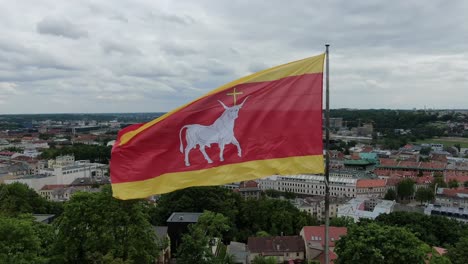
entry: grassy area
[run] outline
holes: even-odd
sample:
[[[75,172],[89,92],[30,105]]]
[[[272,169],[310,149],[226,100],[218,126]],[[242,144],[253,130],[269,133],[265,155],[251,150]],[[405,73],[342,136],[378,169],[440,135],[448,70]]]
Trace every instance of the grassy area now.
[[[454,145],[455,144],[461,144],[459,145],[463,148],[468,148],[468,138],[456,137],[439,137],[441,138],[436,138],[421,140],[417,140],[419,141],[415,142],[416,144],[429,143],[435,143],[444,144],[444,146],[449,147]]]

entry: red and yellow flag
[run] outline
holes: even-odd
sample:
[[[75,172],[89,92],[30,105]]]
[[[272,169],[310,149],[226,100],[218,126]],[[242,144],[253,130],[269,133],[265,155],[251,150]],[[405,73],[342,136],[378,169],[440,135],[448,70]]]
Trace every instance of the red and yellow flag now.
[[[110,171],[114,197],[121,199],[143,198],[155,194],[161,194],[192,186],[218,185],[274,175],[309,173],[323,173],[322,124],[322,97],[323,69],[325,54],[270,68],[226,84],[191,102],[147,123],[128,127],[120,131],[112,152]]]

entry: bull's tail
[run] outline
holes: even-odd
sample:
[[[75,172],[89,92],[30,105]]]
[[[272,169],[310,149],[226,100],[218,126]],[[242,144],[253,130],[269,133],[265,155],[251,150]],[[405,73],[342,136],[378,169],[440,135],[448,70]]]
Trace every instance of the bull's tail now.
[[[183,129],[188,127],[188,125],[186,125],[182,127],[179,132],[180,148],[180,152],[183,153],[184,153],[182,138],[181,137]]]

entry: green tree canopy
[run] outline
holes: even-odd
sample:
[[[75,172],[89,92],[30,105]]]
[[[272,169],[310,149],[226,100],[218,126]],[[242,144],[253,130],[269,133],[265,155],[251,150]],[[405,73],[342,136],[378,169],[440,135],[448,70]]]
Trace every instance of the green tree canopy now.
[[[468,225],[452,219],[440,216],[430,216],[419,213],[401,212],[393,212],[389,214],[381,214],[376,218],[376,222],[385,225],[401,227],[404,227],[412,232],[422,241],[432,246],[446,247],[446,246],[455,244],[462,236],[468,236]]]
[[[32,217],[26,217],[12,218],[0,216],[0,263],[47,263],[50,259],[50,245],[53,240],[54,233],[50,226],[39,223],[35,223]]]
[[[455,179],[451,179],[448,183],[448,187],[451,188],[458,188],[459,186],[459,182]]]
[[[189,226],[189,232],[183,235],[181,243],[177,251],[177,263],[188,264],[202,264],[221,263],[226,261],[226,259],[219,259],[218,257],[214,256],[211,250],[212,243],[223,236],[229,229],[229,219],[221,214],[208,211],[205,211],[200,217],[197,223]]]
[[[15,216],[26,213],[45,213],[60,214],[61,210],[61,204],[55,202],[51,202],[42,197],[33,190],[26,185],[22,183],[13,183],[11,184],[0,184],[0,215]]]
[[[384,197],[385,200],[392,200],[390,201],[396,200],[397,196],[397,195],[394,189],[388,189]]]
[[[453,246],[448,248],[448,252],[447,254],[448,258],[452,261],[453,264],[466,264],[468,259],[468,236],[466,236],[462,238]]]
[[[357,225],[348,229],[348,234],[336,242],[335,252],[339,255],[335,263],[340,264],[344,263],[349,264],[373,263],[377,264],[381,263],[396,264],[405,263],[424,264],[430,250],[429,246],[418,239],[414,234],[403,228],[387,226],[382,226],[375,223],[371,223],[366,225]]]
[[[422,203],[425,202],[429,202],[433,200],[434,198],[434,192],[429,188],[420,188],[416,191],[415,198],[416,200]]]
[[[99,263],[105,259],[129,261],[133,263],[154,263],[159,251],[154,230],[150,224],[145,201],[137,200],[122,201],[112,198],[110,187],[106,187],[100,193],[89,193],[81,192],[74,194],[70,200],[65,206],[63,214],[54,223],[58,232],[56,246],[59,262],[72,263]]]
[[[354,221],[355,220],[351,217],[346,216],[344,217],[336,217],[331,219],[330,222],[330,226],[341,227],[349,227],[355,224]]]
[[[414,190],[415,182],[411,179],[405,179],[398,183],[397,188],[397,195],[400,199],[404,200],[409,198],[414,195]]]

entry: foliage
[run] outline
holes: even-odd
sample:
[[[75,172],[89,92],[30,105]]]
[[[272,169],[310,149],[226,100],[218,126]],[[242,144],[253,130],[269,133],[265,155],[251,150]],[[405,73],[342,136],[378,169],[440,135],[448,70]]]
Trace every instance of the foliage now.
[[[431,147],[422,147],[420,151],[421,156],[422,155],[426,155],[426,156],[430,154],[431,150]]]
[[[420,213],[398,212],[394,212],[389,214],[381,214],[376,218],[376,222],[383,225],[395,226],[400,227],[404,227],[416,235],[419,239],[432,246],[437,246],[444,247],[455,244],[458,241],[464,236],[468,236],[468,225],[449,218],[447,218],[440,216],[428,216]]]
[[[403,200],[410,198],[414,194],[414,190],[415,182],[411,179],[405,179],[401,181],[400,181],[397,186],[397,197]]]
[[[136,200],[123,201],[112,198],[110,187],[105,187],[100,193],[89,193],[81,192],[74,194],[69,202],[65,205],[63,214],[55,222],[55,227],[58,231],[55,247],[57,254],[57,261],[68,263],[98,263],[105,260],[116,260],[129,261],[135,263],[154,263],[158,253],[158,248],[154,231],[148,220],[146,201]]]
[[[177,252],[177,263],[192,263],[199,264],[219,262],[224,261],[224,256],[220,256],[221,260],[212,254],[210,246],[212,241],[215,241],[215,238],[221,238],[225,232],[229,231],[229,220],[221,214],[208,211],[205,211],[200,217],[197,223],[189,226],[189,232],[183,235],[182,240]]]
[[[458,188],[459,186],[459,182],[455,179],[451,179],[448,183],[448,187],[451,188]]]
[[[54,137],[54,135],[53,134],[41,133],[40,133],[38,137],[39,139],[44,140],[48,140]]]
[[[46,263],[49,261],[50,243],[53,239],[54,234],[50,226],[39,223],[35,223],[32,217],[28,217],[12,218],[0,216],[0,263]]]
[[[468,181],[465,181],[463,184],[464,187],[468,187]]]
[[[258,255],[252,260],[251,264],[277,264],[276,258],[272,257],[265,257]]]
[[[448,250],[447,256],[451,261],[454,264],[464,264],[467,262],[468,258],[468,236],[461,238],[453,247],[449,247]]]
[[[191,225],[189,228],[189,232],[183,235],[182,238],[181,243],[177,251],[177,263],[186,264],[208,264],[213,263],[215,257],[213,255],[209,246],[210,238],[205,235],[205,231],[195,225]]]
[[[344,217],[336,217],[331,219],[330,222],[330,226],[341,227],[348,227],[348,228],[355,224],[354,221],[355,220],[351,217],[346,216]]]
[[[76,144],[71,146],[66,146],[62,148],[53,148],[45,149],[42,153],[40,157],[43,159],[53,159],[61,155],[74,155],[76,160],[89,160],[92,162],[108,163],[110,159],[111,152],[112,146],[89,145],[81,144]]]
[[[388,189],[384,197],[385,200],[392,200],[390,201],[396,200],[397,196],[397,195],[394,189]]]
[[[286,191],[284,192],[276,190],[270,189],[266,190],[265,189],[264,194],[267,196],[273,198],[278,198],[283,197],[286,199],[294,199],[296,198],[296,194],[290,191]]]
[[[260,231],[264,231],[274,236],[283,234],[284,235],[293,235],[298,233],[303,226],[317,224],[317,221],[312,218],[309,214],[300,211],[289,202],[284,200],[262,198],[259,200],[248,200],[242,203],[236,222],[236,226],[238,227],[238,233],[234,235],[236,239],[242,241],[246,241],[248,237],[253,235]]]
[[[429,264],[452,264],[452,263],[449,258],[445,256],[441,256],[439,255],[433,250],[432,256],[429,262]]]
[[[4,148],[3,151],[17,152],[18,153],[23,152],[23,148],[15,147],[6,147],[8,148]]]
[[[421,204],[424,202],[429,202],[433,200],[435,196],[434,197],[434,192],[429,188],[420,188],[416,191],[415,198],[416,200],[421,202]]]
[[[447,183],[445,182],[442,174],[437,172],[434,175],[434,179],[432,183],[430,184],[430,188],[434,190],[435,186],[437,186],[439,188],[443,188],[447,187]]]
[[[244,201],[238,194],[221,187],[193,187],[162,195],[158,202],[158,206],[152,209],[151,216],[153,225],[164,225],[172,212],[202,212],[206,210],[214,212],[220,213],[228,218],[230,222],[229,224],[232,228],[225,234],[224,239],[229,240],[234,239],[240,241],[246,241],[249,236],[253,236],[260,231],[264,231],[272,235],[292,235],[297,234],[304,225],[308,225],[317,224],[317,221],[305,212],[301,212],[288,201],[268,198],[264,197],[258,200],[248,200]]]
[[[425,263],[426,255],[430,251],[430,247],[418,239],[414,234],[403,228],[388,226],[383,226],[373,223],[365,225],[356,225],[348,229],[348,233],[336,242],[335,251],[339,258],[334,262],[338,264],[347,263],[421,263]]]
[[[13,183],[11,184],[0,184],[0,215],[13,216],[17,216],[21,214],[28,213],[44,213],[60,214],[61,210],[61,204],[59,203],[47,201],[47,200],[36,193],[33,189],[29,188],[26,184],[20,183]]]

